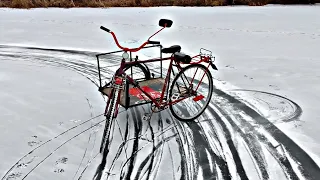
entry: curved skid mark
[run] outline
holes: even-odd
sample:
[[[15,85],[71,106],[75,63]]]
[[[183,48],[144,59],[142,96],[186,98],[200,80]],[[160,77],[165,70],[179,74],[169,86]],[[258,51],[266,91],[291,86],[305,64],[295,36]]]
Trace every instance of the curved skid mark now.
[[[206,107],[208,108],[209,112],[213,115],[215,119],[219,124],[221,128],[222,128],[227,141],[227,143],[232,154],[236,167],[238,173],[241,179],[242,180],[247,180],[248,178],[245,171],[243,166],[238,152],[232,140],[231,134],[229,130],[226,125],[221,118],[210,106]],[[235,130],[239,130],[239,129],[236,125],[232,124],[231,124]],[[225,118],[230,120],[231,119],[228,115],[224,114],[224,116]],[[262,172],[264,172],[266,170],[262,168]],[[218,110],[222,112],[220,108]],[[259,148],[254,149],[257,151],[258,149]],[[248,138],[242,137],[246,139]],[[230,124],[230,121],[229,122]]]
[[[88,128],[85,130],[79,133],[75,136],[74,136],[66,141],[55,149],[41,161],[25,175],[22,179],[22,180],[24,179],[33,171],[42,163],[55,152],[59,149],[64,145],[73,139],[77,137],[87,131],[98,125],[104,121],[106,120],[103,120],[99,122],[89,128]]]
[[[113,133],[110,133],[114,131],[114,125],[115,125],[114,121],[111,121],[110,125],[109,123],[110,129],[107,134],[106,136],[107,138],[103,141],[107,142],[105,143],[105,147],[103,149],[103,153],[102,160],[98,167],[93,179],[99,179],[99,180],[107,173],[108,177],[110,174],[110,172],[105,172],[105,168],[107,161],[107,156],[109,153],[109,145],[112,141],[112,136],[110,140],[109,135],[111,134]]]
[[[186,145],[184,151],[186,151],[186,155],[187,153],[189,157],[187,163],[188,161],[188,168],[189,168],[187,172],[188,172],[190,178],[199,172],[197,170],[194,166],[196,165],[196,160],[195,147],[193,143],[192,145],[193,140],[192,139],[192,132],[190,132],[190,129],[185,128],[184,123],[182,126],[180,122],[177,123],[181,125],[180,126],[181,130],[186,134],[184,135],[186,140],[185,142],[187,146]]]
[[[210,107],[211,103],[207,108],[209,109],[209,112],[215,119],[224,136],[228,146],[231,154],[232,154],[232,160],[233,160],[236,167],[237,172],[240,177],[240,178],[245,180],[248,179],[240,158],[234,143],[230,132],[226,125],[222,120],[222,118]],[[226,160],[225,154],[229,154],[224,148],[218,135],[217,133],[216,136],[216,140],[214,141],[218,141],[219,144],[221,149],[220,151],[221,155],[220,156]],[[205,122],[208,123],[209,127],[213,132],[218,133],[214,130],[215,126],[212,121],[212,119],[208,119],[208,117],[204,115],[202,116],[204,116],[207,118]],[[209,143],[209,139],[207,139],[211,136],[207,136],[206,139]],[[202,132],[205,132],[203,128],[202,127]],[[217,163],[215,162],[214,162],[215,164]]]
[[[247,142],[246,142],[243,140],[242,142],[246,150],[250,157],[252,162],[253,162],[255,169],[260,179],[261,180],[265,177],[261,174],[260,170],[261,171],[259,168],[260,168],[258,163],[254,156],[253,155],[252,151],[249,149]],[[265,179],[267,179],[266,177]]]
[[[143,177],[142,175],[140,179],[140,175],[142,171],[147,165],[147,164],[150,160],[149,166],[146,171],[145,173],[148,172],[148,174],[151,170],[149,169],[152,164],[152,160],[155,155],[154,155],[159,148],[162,147],[163,147],[164,143],[165,143],[171,140],[171,139],[176,137],[176,134],[172,135],[168,137],[166,137],[155,146],[154,147],[151,153],[149,154],[148,155],[142,162],[139,167],[136,175],[134,179],[135,180],[143,179],[141,178]],[[148,180],[148,175],[147,178]]]
[[[126,162],[122,165],[122,169],[130,160],[130,159],[135,157],[137,153],[145,147],[146,146],[142,147],[133,153],[133,156],[129,157],[130,158],[126,160]],[[159,147],[158,146],[160,147],[162,144],[163,143],[168,141],[176,136],[176,134],[174,134],[172,135],[168,137],[167,136],[165,140],[164,140],[155,147]],[[150,156],[153,154],[149,154]],[[123,175],[122,171],[121,174],[122,175]],[[123,176],[120,177],[123,178]]]
[[[221,97],[222,97],[228,100],[229,102],[233,107],[233,108],[238,109],[244,112],[248,115],[262,128],[272,135],[275,140],[284,145],[288,152],[293,158],[293,159],[299,163],[300,163],[300,171],[301,169],[303,175],[308,179],[312,180],[316,180],[320,175],[320,169],[310,156],[285,134],[273,124],[265,118],[249,107],[240,101],[226,93],[220,90],[216,89],[215,88],[214,93],[215,93]],[[265,138],[264,139],[261,135],[260,137],[258,136],[261,141],[263,142]]]
[[[83,176],[84,173],[91,164],[91,162],[101,153],[98,152],[93,158],[89,160],[85,167],[82,171],[78,178],[78,180],[80,180]]]
[[[289,122],[298,119],[302,114],[302,109],[297,103],[290,99],[286,97],[272,93],[257,90],[239,89],[230,89],[232,90],[228,90],[228,92],[230,91],[239,92],[243,91],[244,92],[253,92],[257,93],[266,94],[272,96],[288,101],[294,111],[292,114],[288,115],[284,118],[279,119],[282,120],[284,122]]]
[[[196,162],[196,167],[198,167],[200,166],[202,170],[202,175],[204,179],[216,179],[216,172],[212,172],[209,165],[210,161],[209,160],[207,155],[206,157],[206,151],[207,149],[214,158],[217,155],[210,149],[208,149],[208,148],[205,142],[204,143],[205,140],[202,135],[203,134],[198,133],[200,129],[200,127],[197,127],[197,124],[192,124],[190,123],[189,125],[192,130],[193,134],[195,140],[193,141],[195,148],[195,152],[196,158],[198,162]],[[193,178],[196,179],[198,175],[198,173],[197,175],[198,169],[195,173]],[[211,160],[214,162],[215,162],[215,158]]]
[[[216,172],[217,177],[220,177],[219,173],[227,179],[231,179],[229,170],[224,155],[220,156],[214,153],[209,144],[209,137],[199,133],[204,131],[203,125],[192,125],[191,130],[180,123],[173,121],[175,125],[169,128],[177,135],[176,139],[181,157],[180,167],[181,171],[181,175],[180,179],[191,179],[197,175],[199,166],[196,161],[200,158],[209,163],[208,158],[203,156],[206,150],[214,155],[212,161],[217,167],[212,171],[203,171],[206,177],[208,172]],[[268,132],[279,142],[285,145],[288,154],[296,161],[303,162],[299,168],[306,177],[318,177],[319,169],[310,157],[290,139],[286,136],[270,122],[251,107],[249,107],[242,102],[224,92],[218,90],[214,93],[220,94],[235,109],[242,111],[251,116],[254,121]],[[292,169],[291,165],[285,155],[279,153],[274,148],[271,143],[267,142],[268,139],[255,131],[251,131],[254,132],[242,137],[245,140],[246,144],[250,144],[249,148],[253,155],[255,161],[264,162],[260,164],[259,168],[261,173],[266,175],[268,172],[266,168],[266,161],[261,151],[258,141],[265,142],[266,147],[279,163],[284,168],[288,175],[294,175],[287,178],[295,179],[294,171],[290,172]],[[56,58],[52,56],[41,54],[31,54],[25,55],[21,52],[17,57],[25,59],[35,58],[35,61],[40,61],[57,66],[69,68],[84,76],[97,86],[98,86],[97,72],[96,68],[93,64],[85,61],[79,60],[74,61],[70,58]],[[132,148],[131,157],[127,157],[127,161],[121,165],[121,178],[133,176],[133,165],[138,152],[144,147],[138,149],[141,135],[143,126],[141,122],[140,111],[136,108],[136,113],[132,112],[135,130],[134,138],[135,138]],[[153,132],[152,139],[153,147],[152,155],[148,156],[149,168],[143,173],[149,177],[152,177],[152,172],[159,171],[155,167],[160,164],[162,154],[161,149],[155,149],[155,137]],[[25,49],[35,51],[53,51],[68,54],[77,54],[87,56],[95,54],[94,52],[71,50],[63,50],[28,47],[15,47],[18,49]],[[236,160],[239,155],[233,141],[227,141],[228,145],[234,159],[239,164],[236,164],[237,171],[241,177],[241,179],[245,179],[242,163]],[[285,99],[295,106],[295,112],[282,121],[288,122],[296,119],[301,115],[302,111],[300,107],[294,102],[286,98],[271,93],[255,91],[258,93],[263,93]],[[121,140],[128,142],[131,135],[129,129],[131,123],[127,123],[126,130]],[[220,124],[220,127],[224,130],[226,130],[224,136],[228,139],[232,139],[227,126]],[[102,78],[109,78],[103,74],[111,74],[113,71],[107,67],[102,69]],[[200,144],[203,148],[199,149],[200,146],[194,146],[194,141],[192,142],[194,136],[201,138]],[[217,135],[214,128],[209,128],[217,142],[221,147],[221,142],[215,136]],[[117,63],[116,58],[111,56],[105,56],[111,60],[105,63]],[[128,148],[128,143],[124,143],[123,147],[119,147],[118,153],[122,153],[121,148],[125,148],[126,153]],[[80,180],[82,175],[92,161],[90,159],[79,177]],[[163,131],[163,125],[161,120],[159,120],[158,131]],[[228,120],[227,111],[223,115],[231,125],[232,118]],[[203,154],[196,154],[195,149],[203,150]],[[149,127],[145,132],[154,130],[149,123]],[[15,46],[0,46],[0,48],[11,48]],[[243,123],[245,119],[241,120],[241,116],[235,117]],[[245,126],[252,127],[251,123],[244,123]],[[164,142],[164,137],[162,137],[159,144]],[[123,171],[124,167],[128,168],[125,174]],[[303,166],[310,160],[309,166]],[[242,128],[235,124],[232,127]],[[157,164],[150,162],[152,158]],[[302,153],[302,157],[296,157]],[[104,158],[107,158],[107,154],[104,154]],[[251,90],[242,90],[246,92]],[[211,120],[208,125],[212,124]],[[222,123],[221,117],[219,117]]]
[[[190,179],[189,176],[190,178],[188,171],[188,164],[189,166],[187,155],[185,151],[184,150],[185,143],[183,142],[183,138],[181,137],[185,137],[182,133],[180,128],[180,123],[175,121],[173,121],[175,130],[176,131],[179,138],[176,138],[176,141],[178,145],[178,149],[181,157],[180,162],[181,175],[180,180],[186,180]],[[170,119],[174,119],[170,113],[169,116],[172,118]]]
[[[15,55],[6,54],[3,56],[11,56],[15,58],[21,58],[29,60],[30,61],[43,62],[47,64],[48,63],[52,65],[58,65],[58,67],[63,67],[68,68],[76,72],[85,77],[97,86],[98,86],[98,83],[94,81],[98,80],[96,77],[98,73],[96,66],[92,63],[80,60],[79,59],[75,60],[70,58],[66,59],[65,58],[67,57],[57,57],[53,55],[41,54],[24,54],[20,53],[22,54],[13,54]],[[35,51],[35,50],[48,51],[54,51],[75,53],[78,51],[66,50],[47,49],[37,48],[33,48],[15,47],[18,49],[23,49],[21,50],[29,49]],[[103,73],[109,74],[113,71],[107,67],[104,67],[104,69],[101,69],[101,73]],[[82,54],[86,56],[93,55],[93,52],[88,52],[84,54]],[[118,56],[110,56],[111,60]],[[108,63],[116,62],[118,61],[114,60],[112,61],[108,61]],[[106,78],[103,74],[102,74],[102,78]]]
[[[126,127],[125,136],[124,140],[122,137],[123,142],[121,143],[115,156],[113,160],[112,161],[111,165],[108,172],[112,172],[112,170],[113,170],[115,166],[115,162],[119,157],[124,147],[125,151],[126,159],[128,159],[127,148],[127,143],[132,140],[134,140],[134,138],[128,139],[128,130],[129,124],[127,120]],[[126,117],[128,118],[128,113]],[[107,178],[109,177],[108,175]],[[119,127],[120,129],[120,126]]]
[[[180,131],[182,132],[184,139],[183,151],[185,151],[185,154],[187,158],[185,159],[186,167],[187,167],[186,172],[188,175],[188,179],[192,179],[193,175],[198,173],[197,169],[194,168],[196,157],[195,153],[195,149],[194,145],[189,142],[192,140],[188,140],[192,138],[192,134],[189,132],[190,130],[186,128],[179,122],[177,124],[179,128]]]
[[[128,134],[128,120],[126,126],[127,127],[125,133],[125,137],[124,139],[122,133],[121,128],[118,122],[118,119],[114,120],[116,121],[118,126],[120,135],[122,139],[122,145],[121,143],[116,154],[112,161],[111,165],[108,171],[108,172],[112,172],[113,168],[114,170],[116,160],[119,158],[123,150],[124,147],[125,151],[125,154],[127,159],[128,159],[127,148],[127,142],[131,141],[129,140],[134,140],[134,138],[128,139],[127,132]],[[108,174],[107,177],[108,178],[110,174]],[[128,116],[127,117],[128,119]]]
[[[128,142],[136,139],[137,138],[133,137],[129,139],[126,139],[126,141],[124,141],[120,144],[118,148],[117,148],[118,150],[115,156],[112,161],[111,165],[108,172],[111,172],[113,170],[114,164],[117,159],[120,155],[120,152],[121,154],[123,148],[128,144]],[[167,131],[168,131],[174,127],[169,126],[167,127],[161,131],[154,133],[156,135],[157,133],[161,133],[156,137],[163,136],[163,134]],[[139,139],[141,140],[145,140],[149,142],[150,143],[153,141],[148,141],[148,140],[143,138],[142,135],[139,135]],[[127,159],[130,157],[125,158]]]
[[[188,180],[189,178],[187,170],[188,168],[187,160],[185,152],[183,149],[184,144],[182,142],[181,136],[180,132],[176,129],[176,132],[178,132],[179,138],[176,138],[176,141],[178,145],[178,149],[181,157],[180,162],[180,167],[179,165],[181,172],[180,180]],[[177,128],[176,126],[173,127]]]
[[[72,50],[60,49],[46,48],[32,47],[26,46],[22,46],[6,45],[0,45],[0,48],[9,48],[26,49],[33,50],[50,51],[54,51],[58,52],[69,53],[73,55],[76,54],[78,54],[90,56],[99,53],[97,52],[88,51]]]
[[[255,128],[248,123],[247,120],[242,117],[243,116],[238,115],[237,118],[238,122],[239,120],[241,124],[241,129],[244,129],[245,132],[249,132],[248,133],[244,135],[247,136],[251,134],[253,134],[257,137],[253,137],[253,139],[257,139],[261,142],[264,143],[267,149],[275,159],[283,170],[285,175],[290,174],[293,178],[294,179],[297,177],[295,173],[292,169],[291,165],[282,160],[285,158],[280,155],[274,147],[272,143],[270,141],[269,142],[267,137],[259,131],[255,130]],[[257,161],[259,162],[258,164],[260,168],[263,167],[265,168],[266,164],[266,162],[263,163],[265,164],[261,164],[261,162]],[[259,151],[258,156],[261,155],[259,156],[263,155],[261,148],[260,149],[260,153]],[[265,174],[263,174],[263,178],[265,178]],[[255,150],[251,150],[254,152],[255,152]],[[232,121],[231,118],[230,121]]]
[[[195,146],[196,146],[198,150],[197,155],[199,163],[198,161],[197,164],[197,173],[200,165],[203,178],[208,179],[216,179],[217,177],[217,169],[213,166],[212,171],[211,168],[210,163],[216,163],[216,158],[215,160],[214,156],[220,156],[218,155],[214,152],[212,147],[210,147],[210,143],[208,138],[209,137],[205,135],[205,132],[203,127],[201,123],[198,123],[194,121],[195,122],[191,122],[187,123],[192,131],[194,131],[190,125],[194,125],[201,129],[199,132],[203,132],[201,134],[207,143],[202,145],[203,147],[204,148],[199,150],[199,148],[196,144]],[[215,133],[217,132],[212,128],[215,126],[210,126],[210,130]],[[205,114],[204,113],[201,117],[208,119],[207,115]],[[221,148],[222,148],[221,143],[217,137],[216,141],[217,140]],[[213,125],[211,121],[206,121],[209,125]],[[224,154],[219,155],[224,157],[222,158],[225,159],[225,158]],[[198,173],[197,175],[196,173],[194,178],[197,178]],[[207,156],[207,151],[210,155],[211,156]],[[215,134],[216,136],[218,135],[216,134]],[[197,142],[196,138],[195,139]],[[214,143],[213,146],[215,145]]]
[[[168,149],[170,156],[172,168],[172,174],[173,172],[172,176],[173,174],[173,180],[176,180],[176,176],[175,171],[176,167],[175,169],[173,157],[170,145],[171,144],[167,143]]]
[[[254,134],[250,133],[251,132],[248,128],[248,127],[242,125],[241,127],[238,126],[227,113],[227,112],[223,110],[223,109],[216,105],[213,106],[225,117],[225,118],[231,125],[234,130],[240,134],[240,135],[247,144],[254,158],[254,163],[258,165],[259,169],[259,174],[261,174],[264,178],[268,179],[269,178],[269,174],[267,168],[267,163],[263,153],[262,154],[262,149],[257,138]],[[232,150],[231,152],[236,155],[234,155],[235,162],[238,167],[241,167],[242,165],[239,155],[234,145],[231,140],[231,135],[228,135],[227,142]],[[209,106],[208,107],[209,111],[214,114],[214,116],[219,123],[220,123],[223,128],[224,132],[229,132],[224,122],[223,121],[215,111]],[[244,171],[243,167],[237,172],[239,173],[243,173]],[[248,132],[249,133],[244,133],[244,132]],[[242,177],[245,178],[249,178],[247,177]],[[240,176],[241,178],[241,174],[239,174]],[[241,130],[244,129],[243,131]]]
[[[73,179],[75,179],[76,176],[79,171],[84,159],[86,155],[88,150],[88,145],[85,149],[85,151],[83,155],[80,163],[75,174],[74,175]],[[86,98],[87,102],[88,102],[89,108],[91,112],[91,116],[93,116],[92,108],[93,108],[88,98]],[[96,134],[97,136],[96,132],[94,136],[94,141],[93,146],[91,152],[91,158],[92,156],[93,150],[95,146],[96,138]],[[92,133],[90,133],[87,144],[88,144],[89,146],[90,142],[92,136]],[[91,128],[93,124],[91,121]],[[87,164],[88,164],[90,160],[88,160]]]
[[[86,146],[85,151],[81,159],[81,161],[78,167],[76,172],[73,177],[74,180],[76,176],[79,171],[85,157],[87,153],[88,149],[88,146],[87,148]],[[91,135],[93,134],[90,134],[87,142],[89,144],[91,139]]]
[[[155,165],[154,164],[153,169],[149,170],[151,171],[149,172],[154,174],[151,174],[151,179],[156,179],[158,171],[159,171],[160,163],[161,165],[162,161],[164,146],[163,147],[162,145],[160,150],[157,149],[157,151],[154,149],[156,155],[154,156],[155,160],[154,159]],[[158,125],[157,123],[158,131],[159,131],[163,132],[164,130],[163,126],[161,113],[158,113]],[[161,133],[158,137],[157,135],[157,140],[160,139],[160,140],[158,141],[163,142],[163,139],[166,138],[164,134],[165,133]],[[151,119],[149,122],[149,126],[151,126],[150,121],[151,123]],[[153,144],[153,148],[155,147],[155,143]],[[156,133],[153,133],[153,137],[155,134]],[[153,141],[155,142],[155,140]],[[168,144],[167,142],[166,144]],[[176,137],[177,139],[177,136]]]
[[[99,117],[103,115],[104,114],[99,114],[101,115],[98,115],[83,122],[65,131],[50,139],[39,145],[32,150],[30,151],[19,159],[5,174],[2,178],[1,180],[4,180],[11,171],[15,168],[16,168],[19,163],[20,162],[29,155],[33,153],[38,149],[45,145],[46,144],[59,137],[76,128]]]
[[[131,156],[129,159],[130,160],[129,163],[128,171],[125,177],[127,177],[124,179],[130,179],[134,166],[134,162],[136,155],[136,153],[138,149],[139,142],[138,136],[139,136],[141,132],[140,130],[142,129],[142,125],[141,121],[142,119],[139,112],[137,112],[137,108],[135,108],[132,112],[133,122],[134,120],[135,132],[135,139],[133,144],[133,148]],[[122,175],[122,170],[124,169],[121,169],[121,173]],[[124,176],[121,176],[121,180],[123,177]]]
[[[86,129],[82,131],[76,135],[72,137],[63,143],[55,149],[50,153],[43,159],[25,175],[22,179],[24,179],[32,172],[40,165],[55,152],[67,143],[73,139],[77,137],[87,131],[98,125],[104,121],[103,119],[102,121],[101,121]],[[2,177],[4,178],[7,176]]]

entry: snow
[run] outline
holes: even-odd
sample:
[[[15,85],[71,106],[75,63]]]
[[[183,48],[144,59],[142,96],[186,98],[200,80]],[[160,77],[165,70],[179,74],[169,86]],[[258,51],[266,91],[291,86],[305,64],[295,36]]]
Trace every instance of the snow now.
[[[160,40],[164,47],[180,43],[183,52],[196,54],[201,47],[212,50],[216,58],[216,63],[219,70],[213,74],[220,89],[249,89],[270,92],[289,98],[301,106],[303,111],[298,126],[294,122],[274,124],[279,128],[308,153],[320,166],[320,141],[317,137],[320,129],[318,121],[320,117],[318,103],[320,99],[320,75],[318,70],[320,66],[318,61],[320,54],[317,50],[320,45],[320,6],[287,6],[269,5],[262,7],[228,7],[200,8],[182,7],[126,8],[89,9],[85,8],[71,9],[59,9],[55,8],[45,9],[17,10],[5,8],[0,9],[0,44],[82,50],[105,52],[117,50],[111,36],[98,28],[102,25],[112,30],[117,34],[120,44],[131,47],[138,46],[160,27],[157,26],[159,18],[173,19],[173,26],[156,36],[151,40]],[[30,147],[25,143],[16,143],[13,147],[12,142],[30,142],[34,141],[31,136],[36,135],[45,139],[51,137],[73,125],[78,120],[88,120],[91,116],[91,110],[95,116],[102,112],[104,107],[104,102],[94,86],[86,79],[73,72],[61,68],[28,62],[17,62],[12,59],[1,60],[0,73],[0,112],[1,116],[0,157],[3,161],[0,166],[0,171],[4,171]],[[156,53],[151,51],[140,56],[145,58]],[[83,137],[78,144],[87,143],[87,137]],[[87,98],[94,108],[89,110]],[[260,103],[262,114],[267,112]],[[81,147],[74,154],[81,154]],[[91,61],[96,61],[94,55]]]
[[[13,59],[2,60],[0,68],[1,75],[0,104],[1,123],[0,128],[1,133],[0,140],[0,147],[1,151],[0,156],[2,160],[0,167],[1,172],[12,166],[14,162],[27,152],[51,138],[73,126],[77,125],[88,119],[101,113],[99,109],[103,108],[103,101],[99,95],[94,92],[95,90],[90,82],[85,78],[71,71],[64,68],[49,66],[28,62],[20,61],[18,62]],[[73,146],[78,148],[68,149],[61,151],[57,151],[49,162],[55,161],[63,157],[68,156],[67,164],[71,166],[77,166],[78,161],[87,145],[89,133],[82,135],[81,139],[77,138],[71,142],[69,148]],[[63,138],[57,138],[50,143],[52,147],[57,146],[67,140],[70,135],[64,135]],[[50,174],[56,169],[48,168]],[[29,161],[37,161],[30,156]],[[41,153],[36,152],[36,159]],[[90,108],[89,104],[95,108]],[[86,127],[91,127],[88,123]],[[43,175],[47,172],[43,171]],[[88,152],[91,150],[91,145]]]

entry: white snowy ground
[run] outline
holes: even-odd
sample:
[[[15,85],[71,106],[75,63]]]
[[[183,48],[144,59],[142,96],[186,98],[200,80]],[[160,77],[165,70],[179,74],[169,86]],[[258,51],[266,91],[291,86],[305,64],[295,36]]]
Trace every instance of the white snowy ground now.
[[[39,145],[49,140],[49,142],[43,145],[40,152],[36,151],[18,164],[22,170],[30,163],[39,163],[47,154],[53,153],[45,163],[41,163],[42,167],[47,170],[40,173],[42,176],[49,172],[50,173],[65,171],[65,166],[71,166],[76,171],[77,167],[80,163],[83,150],[88,148],[88,154],[95,150],[93,145],[88,143],[88,138],[96,139],[93,128],[78,136],[73,137],[78,133],[87,128],[94,122],[87,123],[87,127],[81,127],[76,130],[68,132],[56,138],[57,135],[91,118],[100,114],[97,110],[103,108],[103,99],[95,92],[90,81],[76,73],[64,68],[45,65],[34,62],[18,61],[14,58],[1,59],[0,74],[1,89],[0,90],[1,104],[0,108],[1,116],[0,157],[2,161],[0,167],[2,172],[9,169],[17,160]],[[61,148],[56,148],[67,140],[72,137],[71,143]],[[15,172],[10,178],[19,177],[19,172]],[[105,118],[101,117],[96,119],[102,121]],[[102,138],[99,134],[97,138]],[[84,164],[88,159],[84,159]],[[41,172],[41,168],[36,169]]]
[[[160,18],[168,18],[174,21],[172,28],[166,29],[153,39],[161,41],[164,46],[180,44],[184,52],[191,53],[197,53],[200,47],[212,50],[216,56],[216,60],[219,71],[214,74],[216,78],[241,88],[265,91],[285,96],[300,105],[303,111],[299,125],[295,122],[274,124],[304,149],[319,165],[320,143],[318,136],[319,128],[318,118],[319,84],[320,75],[318,70],[320,66],[318,60],[320,53],[317,49],[320,44],[320,6],[266,6],[264,7],[226,7],[204,8],[179,8],[175,7],[153,8],[70,9],[40,9],[24,10],[0,9],[0,44],[42,47],[65,49],[80,49],[105,52],[117,49],[110,35],[99,29],[100,25],[110,28],[117,34],[122,44],[133,46],[140,44],[151,34],[158,29],[157,23]],[[6,160],[1,162],[0,170],[5,171],[20,157],[28,151],[26,141],[35,141],[32,136],[40,132],[41,125],[49,128],[59,134],[59,121],[69,125],[71,120],[79,119],[88,120],[91,116],[86,96],[93,105],[97,116],[103,108],[103,102],[93,85],[83,77],[74,76],[75,73],[58,68],[43,67],[39,68],[27,63],[28,66],[15,62],[1,62],[1,90],[0,99],[1,115],[1,158]],[[54,91],[54,96],[50,90],[51,86],[58,87]],[[79,141],[86,142],[88,135]],[[30,109],[26,109],[24,104],[30,105]],[[96,61],[94,57],[87,61]],[[33,67],[30,71],[25,67]],[[33,108],[41,109],[43,113]],[[38,84],[31,84],[35,82],[42,82]],[[56,101],[58,96],[61,101]],[[41,76],[36,74],[37,70]]]

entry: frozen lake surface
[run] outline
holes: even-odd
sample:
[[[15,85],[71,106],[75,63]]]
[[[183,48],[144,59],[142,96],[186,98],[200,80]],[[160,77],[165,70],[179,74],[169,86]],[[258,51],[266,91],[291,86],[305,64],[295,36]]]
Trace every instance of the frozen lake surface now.
[[[216,57],[216,63],[219,71],[213,73],[218,89],[206,116],[213,121],[209,122],[199,119],[201,125],[187,125],[172,121],[168,112],[161,113],[162,119],[168,118],[172,122],[162,125],[159,131],[163,128],[177,127],[165,133],[169,138],[176,133],[180,134],[178,140],[168,140],[168,147],[159,148],[154,155],[156,163],[150,176],[161,178],[167,173],[167,180],[183,176],[187,179],[194,177],[203,177],[208,179],[212,173],[224,180],[229,175],[234,179],[265,179],[293,179],[297,176],[301,179],[315,179],[320,173],[320,169],[312,161],[320,165],[319,122],[318,108],[320,85],[319,60],[320,54],[317,50],[320,45],[320,6],[269,6],[261,7],[241,7],[183,8],[173,7],[151,8],[120,8],[98,9],[85,8],[73,9],[45,9],[15,10],[4,8],[0,9],[0,80],[2,87],[0,91],[0,117],[2,121],[0,128],[0,156],[2,160],[0,171],[21,179],[50,153],[55,152],[27,176],[31,179],[41,179],[50,174],[53,179],[59,176],[70,179],[78,176],[92,158],[96,155],[102,133],[102,125],[92,128],[95,123],[99,123],[104,117],[95,118],[92,122],[78,126],[81,122],[100,115],[104,109],[104,102],[96,87],[91,81],[97,82],[97,75],[95,71],[96,60],[93,53],[88,52],[82,53],[78,50],[101,52],[117,50],[111,36],[98,28],[102,25],[114,31],[118,36],[121,44],[132,47],[138,46],[150,35],[158,29],[157,23],[160,18],[173,19],[173,28],[166,29],[152,39],[161,41],[164,46],[180,44],[184,53],[197,53],[201,47],[212,50]],[[51,139],[53,140],[22,160],[27,169],[17,165],[10,169],[18,160],[38,145]],[[154,117],[151,126],[146,121],[141,124],[142,130],[150,133],[147,127],[158,128],[159,117]],[[92,177],[99,162],[98,156],[85,172],[87,178]],[[135,159],[136,164],[141,163],[153,146],[149,144]],[[75,49],[74,53],[39,49],[19,48],[15,46],[34,47],[56,49]],[[149,172],[147,166],[136,166],[132,171],[131,177],[140,177],[138,171]],[[132,128],[139,117],[134,118],[132,112],[139,113],[141,109],[128,111]],[[86,128],[91,128],[74,139],[55,151],[60,144],[75,136]],[[75,126],[75,132],[70,131],[56,139],[51,138]],[[184,158],[191,159],[183,170],[180,166]],[[119,126],[126,130],[126,119],[124,114],[118,118],[125,120]],[[185,147],[187,142],[207,150]],[[128,157],[122,152],[118,160],[120,164]],[[219,160],[226,162],[228,171],[224,171]],[[159,143],[167,137],[160,136],[152,141]],[[130,130],[128,138],[135,136],[136,130]],[[141,55],[147,57],[155,54],[151,51]],[[119,164],[112,169],[118,175]],[[180,152],[188,153],[178,158],[169,157],[184,154]],[[174,167],[179,170],[167,172]],[[133,142],[126,147],[131,147],[137,142]],[[291,168],[286,165],[287,161],[291,163]],[[139,142],[139,147],[143,147],[143,142]],[[306,166],[298,168],[299,163]],[[120,138],[115,142],[123,142]],[[110,156],[116,156],[114,151]],[[280,144],[277,148],[270,148]]]

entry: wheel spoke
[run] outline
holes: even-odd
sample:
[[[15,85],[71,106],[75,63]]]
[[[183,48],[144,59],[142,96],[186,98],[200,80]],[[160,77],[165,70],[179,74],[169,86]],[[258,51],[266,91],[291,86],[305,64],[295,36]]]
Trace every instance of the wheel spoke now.
[[[211,98],[212,94],[213,86],[212,77],[210,73],[205,66],[197,64],[193,65],[190,65],[184,68],[175,78],[171,86],[170,93],[170,101],[175,103],[169,106],[172,113],[177,119],[185,121],[189,121],[193,120],[199,116],[204,111],[208,104]]]

